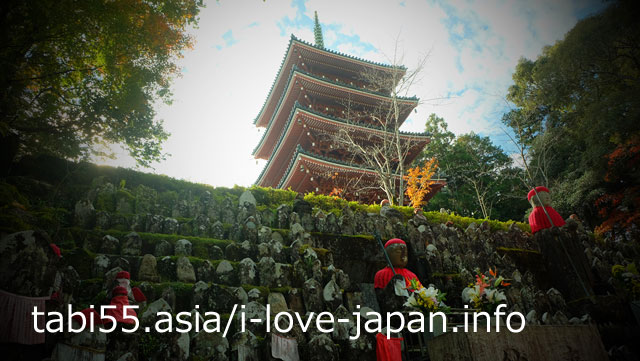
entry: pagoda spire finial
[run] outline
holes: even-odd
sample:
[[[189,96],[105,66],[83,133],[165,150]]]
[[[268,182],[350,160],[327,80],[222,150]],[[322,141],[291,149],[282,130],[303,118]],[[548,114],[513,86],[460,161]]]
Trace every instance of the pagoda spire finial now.
[[[318,18],[317,11],[314,11],[315,24],[314,27],[315,44],[317,47],[324,48],[323,38],[322,29],[319,22]]]

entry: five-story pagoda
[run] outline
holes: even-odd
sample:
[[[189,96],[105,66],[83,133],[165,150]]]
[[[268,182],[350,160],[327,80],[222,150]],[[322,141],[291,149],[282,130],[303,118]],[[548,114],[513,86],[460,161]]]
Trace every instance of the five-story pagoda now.
[[[294,190],[301,193],[314,192],[321,194],[330,194],[338,189],[342,191],[342,196],[350,200],[374,202],[387,197],[378,185],[376,170],[364,165],[360,156],[352,154],[348,148],[340,145],[339,134],[349,134],[349,138],[364,145],[393,137],[389,130],[374,121],[371,116],[383,104],[396,103],[398,112],[396,120],[401,124],[418,104],[418,98],[391,97],[391,90],[372,83],[369,79],[383,79],[404,74],[407,69],[368,61],[329,50],[323,47],[321,34],[316,26],[316,45],[309,44],[292,36],[285,56],[268,96],[254,123],[258,127],[266,127],[264,133],[253,154],[256,158],[269,160],[255,183],[260,186]],[[403,164],[410,164],[420,153],[429,141],[428,135],[423,133],[398,132],[396,139],[407,146]],[[443,186],[444,182],[438,182],[432,188],[429,198]],[[401,174],[393,174],[394,179],[399,181]],[[363,77],[365,73],[375,76]]]

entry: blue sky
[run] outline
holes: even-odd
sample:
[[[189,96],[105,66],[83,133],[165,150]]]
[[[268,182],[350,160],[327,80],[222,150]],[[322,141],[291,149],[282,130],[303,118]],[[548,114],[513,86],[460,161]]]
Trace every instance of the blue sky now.
[[[406,0],[402,1],[364,0],[353,1],[301,0],[287,1],[267,0],[207,2],[201,14],[199,28],[190,30],[196,41],[195,49],[185,52],[179,63],[183,70],[173,85],[174,101],[172,105],[157,104],[156,110],[171,135],[163,147],[170,155],[167,160],[153,166],[156,173],[216,186],[251,185],[264,166],[264,161],[252,159],[251,153],[263,133],[252,125],[276,76],[291,34],[313,43],[313,12],[317,10],[323,30],[325,47],[351,55],[386,63],[399,62],[411,69],[426,55],[427,61],[420,80],[407,95],[416,95],[423,101],[406,122],[403,131],[423,131],[428,114],[435,113],[445,119],[454,133],[461,134],[472,131],[489,137],[509,153],[514,150],[500,123],[501,116],[509,108],[504,98],[511,81],[511,76],[520,57],[535,59],[543,47],[555,43],[582,18],[596,12],[607,4],[597,0],[571,1],[509,1],[505,0],[459,1]],[[115,160],[95,160],[103,165],[134,166],[133,159],[114,148],[119,154]]]

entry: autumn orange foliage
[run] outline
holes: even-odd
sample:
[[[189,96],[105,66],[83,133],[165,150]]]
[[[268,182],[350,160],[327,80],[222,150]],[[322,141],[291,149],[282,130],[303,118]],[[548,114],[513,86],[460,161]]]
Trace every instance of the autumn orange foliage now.
[[[407,184],[406,194],[409,198],[411,206],[416,209],[422,207],[426,202],[425,198],[430,191],[432,186],[435,182],[432,178],[438,167],[437,160],[433,158],[428,161],[426,161],[424,167],[417,166],[408,170],[408,174],[404,178]]]
[[[344,190],[341,188],[334,187],[330,193],[329,192],[328,196],[335,196],[336,198],[340,198],[340,196],[343,192]]]

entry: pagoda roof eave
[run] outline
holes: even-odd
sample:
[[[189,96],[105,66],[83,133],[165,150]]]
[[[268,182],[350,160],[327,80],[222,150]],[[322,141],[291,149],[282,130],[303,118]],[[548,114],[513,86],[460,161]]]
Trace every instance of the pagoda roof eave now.
[[[323,118],[334,123],[340,123],[355,128],[366,130],[385,131],[382,127],[374,125],[362,123],[354,123],[350,122],[346,119],[326,114],[316,110],[307,108],[303,106],[297,101],[291,111],[287,122],[283,128],[278,143],[282,142],[282,138],[285,133],[287,128],[292,121],[295,111],[299,110],[312,115]],[[418,132],[400,131],[400,136],[407,138],[431,138],[431,132]],[[263,143],[267,134],[266,130],[260,141],[253,149],[252,154],[255,156],[262,143]],[[277,144],[274,148],[274,153],[277,148]]]
[[[346,119],[338,117],[333,116],[313,109],[305,108],[296,101],[296,106],[303,112],[307,113],[311,115],[323,118],[331,122],[343,124],[351,127],[358,128],[364,130],[371,130],[385,132],[384,128],[375,125],[360,123],[354,123],[350,122]],[[401,136],[409,138],[413,137],[418,138],[429,138],[432,134],[429,132],[417,132],[399,131]]]
[[[384,94],[362,89],[343,83],[321,78],[312,74],[306,72],[294,66],[291,71],[287,82],[287,86],[280,98],[274,112],[267,125],[265,132],[255,148],[252,154],[255,155],[258,149],[261,147],[267,136],[271,131],[271,127],[278,114],[278,110],[286,97],[287,93],[286,89],[289,89],[293,78],[297,74],[311,78],[313,80],[332,86],[343,88],[348,88],[344,91],[354,90],[368,96],[383,97],[388,99],[392,98]],[[418,102],[418,98],[414,96],[415,97],[398,97],[399,101],[409,104],[414,103],[416,106]]]
[[[321,48],[297,38],[292,34],[281,64],[267,96],[260,111],[252,123],[256,125],[265,110],[273,95],[273,91],[281,78],[282,71],[285,67],[286,61],[288,59],[294,44],[298,44],[310,47],[314,50],[322,51],[332,55],[337,56],[347,61],[356,62],[369,67],[373,66],[383,70],[391,70],[395,68],[397,69],[406,70],[406,67],[402,66],[396,66],[380,63],[370,61],[346,54],[338,52],[325,48]]]
[[[292,69],[293,72],[297,72],[301,74],[312,78],[318,81],[324,82],[330,85],[341,87],[371,96],[383,97],[389,100],[394,99],[386,93],[379,92],[349,84],[339,81],[332,80],[328,78],[323,78],[317,75],[308,72],[294,65]],[[410,97],[406,97],[398,96],[397,99],[404,103],[418,103],[419,99],[415,96]]]
[[[305,108],[300,104],[296,102],[290,113],[289,117],[271,154],[267,163],[263,168],[255,183],[256,184],[260,183],[266,174],[274,159],[277,155],[294,121],[296,112],[302,112],[314,116],[323,118],[339,126],[348,126],[361,129],[367,131],[369,130],[384,131],[381,127],[349,123],[347,120],[322,113],[318,111]],[[427,142],[431,134],[427,132],[422,133],[406,132],[400,132],[401,137],[411,139],[423,139]],[[257,151],[258,147],[254,148],[254,156]]]
[[[353,61],[364,64],[368,66],[372,66],[381,68],[384,70],[393,70],[394,68],[404,70],[406,70],[406,67],[402,65],[398,66],[393,66],[395,65],[371,61],[344,53],[335,51],[327,48],[317,46],[301,39],[299,39],[292,34],[291,35],[292,40],[298,43],[312,47],[315,49],[323,51],[331,54],[336,55],[349,61]]]
[[[305,150],[298,145],[296,151],[291,159],[288,167],[281,179],[277,187],[280,188],[285,184],[290,176],[296,162],[301,155],[314,160],[341,168],[346,168],[352,171],[361,172],[376,173],[372,168],[364,167],[348,163],[343,161],[322,156]],[[445,179],[435,179],[433,180],[439,183],[444,183]],[[397,178],[403,177],[401,176],[403,175],[396,174],[392,175]]]

